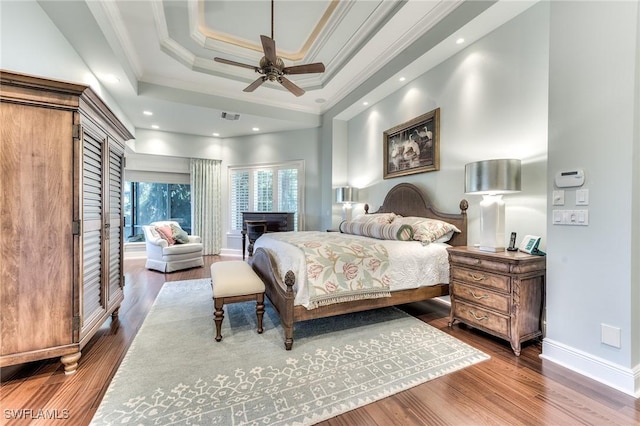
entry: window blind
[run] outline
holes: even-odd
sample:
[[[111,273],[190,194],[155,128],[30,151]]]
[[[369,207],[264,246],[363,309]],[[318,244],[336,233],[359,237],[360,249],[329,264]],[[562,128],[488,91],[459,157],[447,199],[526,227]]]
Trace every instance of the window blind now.
[[[304,225],[301,219],[303,208],[302,188],[304,184],[304,161],[293,161],[291,162],[268,165],[233,167],[229,167],[229,177],[230,231],[239,232],[242,228],[242,212],[249,211],[269,211],[294,212],[294,229],[298,230]]]

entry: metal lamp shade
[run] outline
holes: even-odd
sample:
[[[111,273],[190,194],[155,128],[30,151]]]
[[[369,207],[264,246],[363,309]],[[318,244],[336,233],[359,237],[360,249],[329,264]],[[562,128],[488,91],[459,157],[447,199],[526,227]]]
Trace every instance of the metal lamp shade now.
[[[494,159],[465,164],[465,192],[472,194],[504,194],[517,192],[521,190],[521,161],[517,159]]]
[[[351,203],[355,201],[355,192],[353,188],[351,187],[340,187],[336,189],[336,202],[339,203]]]

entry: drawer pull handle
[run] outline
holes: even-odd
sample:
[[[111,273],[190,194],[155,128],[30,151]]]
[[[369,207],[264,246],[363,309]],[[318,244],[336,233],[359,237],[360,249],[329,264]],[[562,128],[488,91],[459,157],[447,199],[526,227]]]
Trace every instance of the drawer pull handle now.
[[[470,273],[471,278],[476,281],[481,281],[485,279],[486,277],[483,275],[477,275],[473,273]]]
[[[490,318],[486,315],[485,315],[481,317],[477,316],[473,311],[469,311],[469,313],[473,316],[475,320],[480,321],[486,320]]]
[[[471,294],[475,299],[480,300],[487,298],[488,296],[487,294],[479,295],[481,296],[476,295],[472,290],[471,293]]]

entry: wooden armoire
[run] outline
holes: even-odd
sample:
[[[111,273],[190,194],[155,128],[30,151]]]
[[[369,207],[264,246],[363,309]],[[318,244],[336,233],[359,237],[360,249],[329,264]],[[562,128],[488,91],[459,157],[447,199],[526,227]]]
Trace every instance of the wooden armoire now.
[[[123,185],[124,143],[133,136],[89,86],[36,77],[0,70],[0,367],[59,356],[67,374],[75,372],[84,346],[111,314],[115,318],[123,298]]]

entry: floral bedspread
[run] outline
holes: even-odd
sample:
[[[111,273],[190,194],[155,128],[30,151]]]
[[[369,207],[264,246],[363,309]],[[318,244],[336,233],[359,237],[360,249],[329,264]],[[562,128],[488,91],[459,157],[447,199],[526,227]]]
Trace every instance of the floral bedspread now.
[[[389,258],[387,250],[384,245],[375,242],[364,244],[360,241],[332,233],[273,233],[270,237],[296,246],[303,252],[306,260],[307,282],[309,293],[309,309],[341,302],[347,301],[385,297],[390,297],[390,278],[388,274]]]

